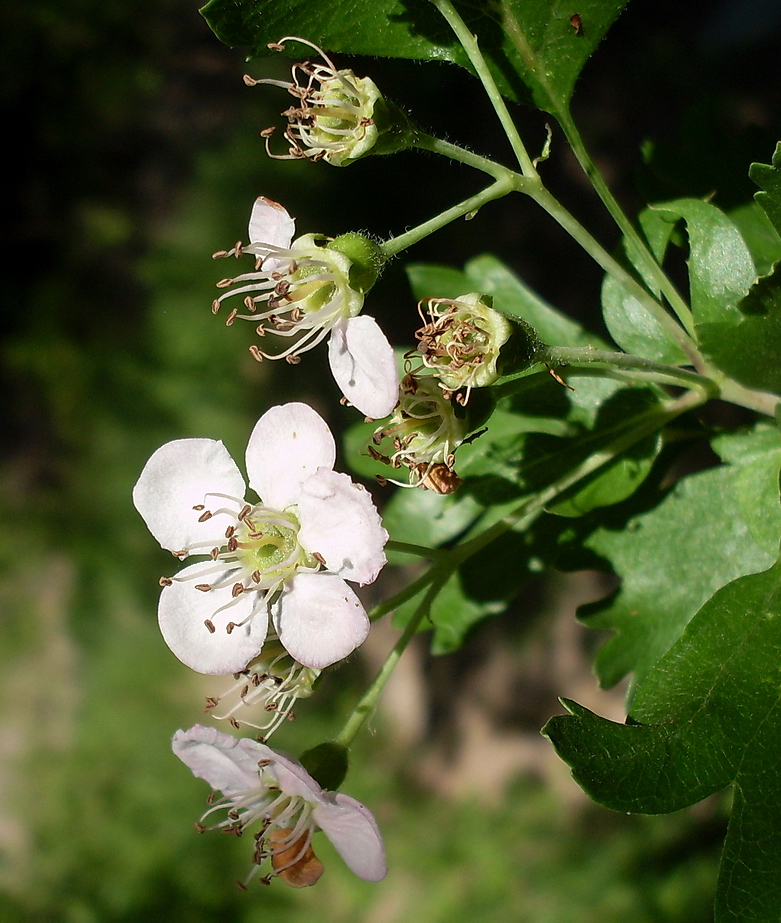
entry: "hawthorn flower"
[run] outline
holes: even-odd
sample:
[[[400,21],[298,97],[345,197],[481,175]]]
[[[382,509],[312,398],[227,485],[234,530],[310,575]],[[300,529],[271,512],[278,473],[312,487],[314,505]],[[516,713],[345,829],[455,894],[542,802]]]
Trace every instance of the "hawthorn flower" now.
[[[414,131],[407,117],[399,108],[385,100],[374,82],[369,77],[359,77],[350,69],[338,70],[322,49],[303,38],[288,36],[268,46],[272,50],[285,51],[285,42],[293,41],[309,46],[319,54],[324,63],[303,62],[292,67],[293,82],[265,79],[257,80],[245,74],[244,81],[248,86],[266,84],[284,88],[297,102],[281,114],[289,120],[284,136],[289,145],[288,154],[274,155],[268,146],[275,128],[264,129],[261,134],[266,140],[266,152],[275,159],[298,159],[325,160],[335,166],[346,166],[369,153],[390,153],[410,146],[413,141]]]
[[[267,638],[260,655],[247,664],[246,668],[234,676],[235,682],[222,696],[207,696],[205,711],[211,712],[227,700],[231,703],[224,714],[213,714],[219,720],[226,719],[237,729],[241,726],[236,714],[240,714],[242,723],[264,732],[263,742],[268,741],[272,734],[283,722],[294,718],[293,708],[298,699],[311,697],[314,684],[320,674],[321,670],[304,666],[293,659],[279,642]],[[255,719],[256,713],[260,713],[261,719]]]
[[[273,407],[257,421],[245,454],[250,487],[260,496],[259,502],[245,501],[245,479],[221,442],[210,439],[183,439],[167,443],[152,455],[133,490],[134,503],[155,538],[176,557],[205,556],[172,577],[164,577],[157,618],[164,638],[176,657],[199,673],[221,675],[240,672],[263,648],[270,616],[275,636],[295,661],[308,668],[321,669],[343,658],[363,642],[370,628],[366,612],[346,580],[362,585],[372,583],[385,563],[384,545],[388,537],[368,492],[344,474],[334,472],[335,442],[326,424],[312,408],[298,402]]]
[[[418,486],[441,493],[453,493],[461,483],[454,470],[456,449],[467,437],[469,426],[465,415],[457,416],[449,395],[443,391],[437,378],[431,375],[415,375],[409,372],[401,382],[399,403],[389,421],[375,431],[369,453],[375,459],[385,462],[398,469],[403,466],[409,469],[409,482],[411,486]],[[388,455],[374,448],[390,438],[393,448]]]
[[[215,258],[253,254],[256,258],[254,271],[221,280],[217,287],[228,289],[211,303],[215,315],[225,299],[243,295],[244,313],[235,307],[225,319],[229,327],[237,318],[255,323],[258,336],[273,334],[291,342],[276,353],[253,346],[249,350],[256,359],[284,359],[295,365],[302,355],[330,335],[328,355],[333,376],[348,401],[370,418],[380,418],[389,414],[397,401],[398,375],[392,348],[374,319],[361,314],[365,293],[375,283],[383,258],[380,248],[369,239],[353,233],[332,239],[310,233],[293,240],[295,222],[281,205],[261,196],[254,204],[249,224],[249,244],[213,254]]]
[[[271,871],[261,880],[267,884],[276,876],[291,887],[306,887],[317,883],[325,868],[312,849],[313,833],[319,829],[325,833],[349,868],[362,879],[375,882],[384,878],[387,871],[382,838],[371,812],[358,801],[342,793],[323,790],[301,764],[256,741],[245,738],[238,739],[209,727],[197,725],[187,731],[178,731],[173,737],[172,750],[197,777],[206,780],[213,789],[222,793],[222,798],[212,803],[197,826],[199,830],[217,829],[240,836],[252,823],[261,822],[261,829],[255,836],[252,878],[266,860],[270,858]],[[202,822],[222,809],[228,812],[225,818],[208,828]]]

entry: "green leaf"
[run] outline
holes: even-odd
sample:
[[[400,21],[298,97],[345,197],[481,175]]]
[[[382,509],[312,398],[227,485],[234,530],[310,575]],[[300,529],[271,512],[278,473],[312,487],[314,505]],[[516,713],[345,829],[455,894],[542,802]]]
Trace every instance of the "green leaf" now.
[[[756,271],[747,246],[736,226],[721,210],[706,202],[696,199],[680,199],[654,207],[664,216],[685,219],[689,238],[689,279],[691,307],[696,324],[727,321],[737,323],[741,316],[737,304],[746,294],[756,278]]]
[[[267,44],[288,35],[299,35],[332,52],[454,62],[469,68],[468,59],[447,23],[428,0],[300,0],[211,0],[200,10],[217,36],[228,45],[247,47],[253,57],[270,55]],[[570,21],[576,10],[565,0],[477,0],[473,2],[454,1],[469,30],[478,36],[481,49],[503,94],[554,113],[567,105],[582,68],[625,5],[627,0],[582,0],[577,7],[581,25],[579,31]]]
[[[499,599],[478,601],[465,593],[462,584],[460,572],[456,572],[447,581],[433,603],[430,614],[430,625],[423,624],[422,630],[434,628],[430,651],[435,655],[450,653],[460,648],[469,629],[478,622],[491,615],[497,614],[506,608],[506,601]],[[400,629],[406,626],[419,604],[421,595],[400,607],[394,615],[393,622],[394,626]]]
[[[781,235],[781,142],[779,142],[774,152],[771,165],[756,163],[752,164],[749,170],[749,177],[765,191],[755,193],[755,199],[764,210],[777,232]]]
[[[781,260],[781,237],[759,204],[755,201],[751,201],[729,211],[728,215],[740,232],[749,249],[759,277],[769,274],[777,261]]]
[[[688,358],[666,330],[647,309],[616,279],[609,274],[604,277],[601,296],[604,321],[612,338],[626,352],[656,361],[675,365],[689,362]],[[639,222],[653,254],[659,262],[663,261],[670,237],[674,229],[674,222],[655,209],[646,209],[639,215]],[[633,266],[646,286],[659,298],[659,289],[645,271],[645,262],[625,237],[622,242],[625,265]]]
[[[781,393],[781,275],[781,262],[771,274],[758,280],[738,305],[742,317],[737,325],[732,321],[700,324],[697,328],[698,341],[704,353],[719,369],[745,386]]]
[[[586,547],[608,562],[622,581],[621,589],[611,598],[580,610],[582,618],[591,627],[617,632],[600,651],[595,664],[602,686],[611,686],[632,670],[637,685],[680,636],[695,613],[718,588],[738,577],[765,569],[776,559],[781,531],[778,480],[781,467],[781,438],[766,426],[743,438],[763,444],[763,451],[749,452],[725,465],[685,477],[656,507],[636,515],[618,528],[598,527],[585,542]],[[762,483],[752,483],[754,477],[762,477]]]
[[[571,715],[552,718],[543,729],[588,795],[606,806],[621,812],[667,813],[695,803],[730,784],[734,786],[734,803],[720,868],[715,915],[716,923],[769,923],[781,920],[781,776],[779,772],[781,721],[781,565],[777,562],[769,571],[740,578],[719,590],[698,612],[679,641],[657,665],[639,688],[626,726],[610,722],[573,703],[565,703]]]
[[[475,291],[473,284],[463,271],[442,265],[434,264],[413,263],[406,266],[406,273],[415,298],[419,300],[431,298],[447,298],[454,299]]]
[[[462,490],[450,495],[441,495],[420,488],[408,489],[399,488],[384,508],[383,523],[392,540],[435,548],[451,540],[467,529],[482,512],[482,505],[474,498]],[[409,564],[411,559],[409,555],[389,551],[388,560],[395,564]]]

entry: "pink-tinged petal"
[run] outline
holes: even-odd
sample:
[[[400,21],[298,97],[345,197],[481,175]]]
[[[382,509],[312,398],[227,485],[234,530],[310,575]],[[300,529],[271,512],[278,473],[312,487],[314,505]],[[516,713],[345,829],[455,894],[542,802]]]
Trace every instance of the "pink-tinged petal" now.
[[[241,671],[251,659],[260,652],[267,633],[268,617],[262,598],[257,592],[251,591],[233,597],[233,587],[241,578],[240,570],[235,569],[235,581],[230,570],[215,573],[213,561],[192,564],[179,572],[173,583],[162,590],[158,610],[158,621],[165,642],[180,661],[198,673],[216,675],[225,675]],[[197,585],[212,584],[226,581],[226,587],[205,591],[196,589]],[[237,626],[228,634],[227,627],[231,621]],[[214,632],[205,624],[207,620],[213,625]]]
[[[244,739],[239,739],[210,727],[197,725],[186,731],[178,730],[172,739],[172,750],[190,769],[197,778],[205,779],[213,790],[230,796],[250,790],[259,786],[258,760],[263,758],[242,744],[254,742]]]
[[[383,549],[388,537],[369,492],[342,473],[321,469],[303,483],[298,503],[298,515],[300,523],[299,541],[309,553],[319,553],[324,559],[329,570],[339,574],[342,578],[364,585],[373,582],[387,561]]]
[[[350,870],[364,880],[375,882],[384,878],[387,873],[384,845],[380,832],[372,814],[364,805],[347,795],[340,793],[325,796],[330,799],[313,810],[313,819],[329,838]]]
[[[346,657],[365,640],[369,630],[369,620],[359,599],[340,577],[328,574],[304,574],[298,573],[286,586],[280,597],[271,607],[272,619],[280,641],[294,659],[305,666],[321,669]]]
[[[301,796],[309,802],[319,802],[323,800],[323,792],[320,786],[311,776],[298,761],[274,751],[270,751],[273,762],[269,768],[276,777],[281,791],[289,796]]]
[[[399,391],[399,377],[392,347],[374,319],[366,315],[360,315],[335,324],[329,340],[328,353],[329,361],[334,378],[345,396],[359,411],[369,417],[376,419],[389,415],[397,404]]]
[[[244,480],[235,463],[221,442],[209,439],[183,439],[167,443],[154,452],[144,468],[133,490],[133,502],[153,535],[165,549],[176,552],[199,542],[205,543],[202,553],[207,553],[210,545],[224,544],[225,530],[239,510],[245,491]],[[214,511],[227,506],[233,510],[233,516],[222,512],[203,522],[198,522],[206,510]],[[234,504],[212,494],[224,494],[237,499]]]
[[[308,405],[294,402],[273,407],[261,417],[250,436],[246,456],[246,463],[250,486],[257,492],[265,505],[282,511],[297,502],[303,482],[321,467],[332,468],[335,460],[336,449],[333,437],[325,421]]]
[[[249,234],[250,244],[263,243],[282,248],[287,249],[292,241],[295,230],[295,221],[290,216],[282,205],[265,197],[258,197],[254,203],[249,223]]]

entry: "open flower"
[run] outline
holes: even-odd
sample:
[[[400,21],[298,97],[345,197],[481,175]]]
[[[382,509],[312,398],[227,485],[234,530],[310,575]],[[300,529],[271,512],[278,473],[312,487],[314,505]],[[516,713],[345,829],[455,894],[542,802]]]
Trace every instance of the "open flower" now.
[[[449,396],[441,387],[438,378],[432,375],[418,375],[408,372],[401,382],[398,404],[390,420],[378,427],[373,436],[373,446],[369,446],[369,455],[398,469],[403,466],[409,469],[409,486],[415,486],[445,494],[454,492],[462,482],[454,470],[456,449],[466,440],[469,427],[465,416],[457,416]],[[375,447],[390,439],[393,448],[386,454]],[[401,486],[406,486],[399,481],[392,481]],[[378,478],[382,484],[388,479]]]
[[[387,871],[382,839],[372,814],[366,807],[348,795],[323,790],[301,764],[276,752],[263,744],[246,738],[238,739],[211,728],[197,725],[187,731],[178,731],[173,737],[172,750],[191,770],[196,777],[206,780],[213,789],[222,793],[222,798],[212,804],[201,819],[200,830],[217,829],[241,835],[252,823],[261,822],[261,830],[255,836],[253,876],[266,860],[270,858],[271,870],[262,880],[268,884],[274,876],[294,887],[306,887],[316,883],[324,869],[312,848],[313,832],[322,829],[352,872],[367,881],[380,881]],[[227,811],[226,818],[207,828],[202,822],[221,809]]]
[[[254,204],[249,225],[249,244],[213,254],[217,258],[250,254],[256,256],[255,271],[220,280],[217,287],[229,289],[212,302],[212,310],[216,315],[225,299],[241,294],[245,311],[234,308],[225,319],[228,326],[238,319],[253,321],[260,337],[272,334],[290,341],[285,348],[273,353],[254,346],[249,349],[256,359],[284,359],[293,364],[330,334],[328,357],[334,378],[348,401],[370,418],[380,418],[389,414],[397,401],[398,375],[392,348],[373,317],[359,316],[366,292],[375,282],[384,258],[376,244],[361,235],[350,233],[334,239],[308,233],[293,241],[295,222],[281,205],[261,196]]]
[[[269,78],[257,80],[245,74],[244,81],[249,86],[267,84],[284,88],[297,102],[282,113],[289,121],[284,136],[289,146],[287,154],[272,154],[268,141],[274,133],[274,128],[265,129],[260,133],[266,140],[267,154],[276,159],[299,159],[324,160],[335,166],[346,166],[371,153],[392,153],[408,147],[414,142],[415,131],[405,113],[393,104],[385,100],[374,82],[369,77],[359,77],[350,69],[338,70],[322,49],[304,38],[289,36],[267,46],[272,50],[285,51],[285,42],[293,41],[308,46],[319,54],[323,63],[302,62],[292,67],[293,83]]]
[[[209,439],[184,439],[167,443],[152,455],[133,490],[134,503],[155,538],[178,559],[201,554],[207,559],[187,566],[174,577],[163,577],[158,616],[165,642],[183,663],[204,674],[238,673],[261,651],[271,618],[275,635],[292,657],[307,668],[320,669],[343,658],[364,641],[370,627],[364,608],[345,580],[364,585],[374,580],[385,563],[384,545],[388,537],[368,492],[345,475],[333,471],[336,444],[326,424],[308,404],[292,403],[271,408],[255,425],[245,454],[249,484],[262,500],[245,502],[245,479],[221,442]]]
[[[234,684],[220,696],[207,696],[205,710],[211,712],[216,719],[227,719],[235,729],[240,727],[239,714],[242,723],[263,732],[263,742],[267,742],[276,729],[285,721],[294,719],[293,708],[298,699],[312,696],[314,684],[320,674],[320,670],[304,666],[293,659],[280,644],[267,638],[260,655],[252,660],[243,671],[234,675]],[[213,711],[224,703],[226,709],[221,715]]]

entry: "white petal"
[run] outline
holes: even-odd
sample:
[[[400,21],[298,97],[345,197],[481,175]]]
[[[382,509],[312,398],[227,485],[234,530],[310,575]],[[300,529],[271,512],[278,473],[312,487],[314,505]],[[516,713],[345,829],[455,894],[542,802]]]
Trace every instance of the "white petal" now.
[[[210,561],[191,565],[178,573],[176,578],[193,578],[182,580],[178,579],[162,590],[158,611],[158,621],[164,639],[177,658],[196,672],[215,675],[224,675],[241,671],[251,659],[260,652],[267,632],[268,618],[261,596],[255,591],[245,592],[235,598],[231,595],[233,585],[241,580],[241,572],[236,569],[235,578],[228,572],[209,572],[214,564]],[[194,588],[199,584],[213,584],[223,578],[228,580],[228,586],[203,592]],[[226,627],[229,622],[239,623],[252,614],[254,609],[256,613],[247,622],[228,633]],[[210,620],[216,630],[212,633],[205,625],[206,620]]]
[[[347,795],[337,792],[332,800],[320,805],[313,812],[313,819],[329,838],[349,868],[362,879],[369,881],[379,881],[387,875],[387,868],[384,847],[381,835],[372,814],[364,805]]]
[[[166,550],[178,551],[196,542],[224,544],[224,531],[239,510],[238,505],[233,515],[219,514],[204,522],[198,521],[203,512],[193,508],[202,505],[212,510],[228,505],[224,499],[211,496],[215,492],[235,497],[239,506],[245,492],[244,480],[235,463],[221,442],[209,439],[184,439],[170,442],[157,449],[145,466],[133,491],[133,502],[153,535]]]
[[[282,792],[291,796],[300,796],[310,802],[323,802],[323,792],[319,785],[304,768],[299,762],[274,751],[270,751],[270,757],[273,761],[271,768],[276,777]]]
[[[322,469],[303,483],[298,503],[298,515],[301,525],[298,540],[309,553],[318,552],[324,559],[329,570],[338,573],[342,578],[364,585],[373,581],[386,562],[383,549],[388,537],[369,492],[344,474]]]
[[[328,352],[329,361],[334,378],[345,396],[361,413],[376,419],[389,415],[398,401],[399,389],[399,377],[392,347],[374,319],[366,315],[359,315],[334,325],[329,341]]]
[[[369,621],[361,602],[345,582],[338,576],[326,574],[302,574],[298,573],[288,584],[278,600],[272,607],[272,618],[280,641],[294,659],[305,666],[321,669],[346,657],[365,640],[369,630]]]
[[[250,748],[244,746],[245,740],[249,745],[255,742],[218,732],[215,728],[197,725],[186,731],[178,730],[172,740],[172,751],[187,765],[196,777],[206,780],[214,791],[219,791],[228,796],[243,792],[259,786],[258,760],[264,757],[259,756]]]
[[[264,243],[285,249],[289,247],[295,231],[295,221],[290,216],[282,205],[265,197],[258,197],[254,203],[249,223],[249,238],[251,243]]]
[[[257,492],[264,504],[278,510],[283,510],[297,502],[302,482],[322,467],[333,468],[336,452],[334,439],[325,421],[308,405],[301,403],[289,403],[273,407],[261,417],[251,434],[246,453],[246,463],[250,486]]]

